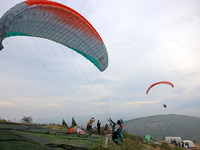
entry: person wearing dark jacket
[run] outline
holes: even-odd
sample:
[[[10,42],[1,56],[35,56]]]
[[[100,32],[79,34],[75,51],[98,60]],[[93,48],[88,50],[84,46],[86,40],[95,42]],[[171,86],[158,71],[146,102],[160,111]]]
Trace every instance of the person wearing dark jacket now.
[[[100,134],[100,127],[101,123],[99,119],[98,121],[97,124],[98,132],[99,136]]]

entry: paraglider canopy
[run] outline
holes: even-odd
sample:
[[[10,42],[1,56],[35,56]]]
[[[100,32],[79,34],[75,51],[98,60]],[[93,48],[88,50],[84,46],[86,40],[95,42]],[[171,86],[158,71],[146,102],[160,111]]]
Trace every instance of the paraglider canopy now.
[[[147,95],[148,93],[152,87],[153,87],[159,84],[165,84],[170,85],[173,89],[174,85],[170,82],[166,81],[159,81],[161,82],[157,82],[151,85],[150,86],[147,90],[146,93]],[[165,104],[163,104],[163,107],[166,108],[168,106]]]
[[[153,84],[147,89],[146,94],[148,94],[148,93],[152,87],[153,87],[159,84],[166,84],[172,86],[173,89],[174,85],[170,82],[166,81],[159,81],[161,82],[157,82]]]
[[[27,0],[16,5],[7,11],[0,19],[0,50],[4,49],[3,48],[2,42],[6,37],[17,36],[28,36],[44,38],[61,44],[68,47],[73,50],[80,54],[86,58],[97,67],[100,71],[104,71],[108,66],[108,56],[106,48],[100,36],[95,29],[84,17],[74,10],[66,6],[56,2],[44,0]]]
[[[26,56],[23,52],[31,51],[30,55],[31,60],[27,57],[25,65],[32,70],[36,70],[30,67],[28,63],[35,67],[37,62],[41,67],[38,73],[44,74],[44,70],[48,72],[47,78],[54,83],[58,81],[61,84],[56,84],[74,96],[86,101],[90,103],[88,104],[101,114],[107,118],[109,118],[109,109],[105,106],[107,103],[106,98],[107,96],[105,86],[103,82],[105,78],[101,76],[103,71],[108,67],[108,54],[104,42],[94,27],[79,13],[67,6],[50,0],[26,0],[14,6],[6,12],[4,14],[0,19],[0,50],[4,51],[3,47],[8,48],[9,43],[14,46],[9,50],[14,51],[21,57],[13,57],[20,61],[22,56]],[[4,46],[4,39],[15,39],[14,36],[23,36],[23,40],[19,40],[15,43],[10,41]],[[80,61],[73,55],[74,51],[81,55],[81,60],[85,58],[88,60]],[[31,61],[34,56],[39,56],[42,61]],[[49,46],[52,40],[56,46],[60,46],[59,49]],[[46,51],[40,55],[40,49],[46,49],[47,46],[50,51]],[[66,57],[67,51],[72,52],[71,57]],[[33,39],[36,41],[30,42],[26,42],[26,39]],[[57,70],[55,71],[54,67],[48,64],[48,61],[54,65]],[[47,43],[43,45],[39,41],[45,41],[46,39]],[[35,47],[41,44],[42,47],[39,48]],[[32,48],[30,49],[26,46],[24,46],[25,44]],[[96,67],[89,67],[93,64]],[[20,46],[20,41],[24,45]],[[43,58],[46,56],[47,60]],[[72,86],[69,85],[73,82]]]

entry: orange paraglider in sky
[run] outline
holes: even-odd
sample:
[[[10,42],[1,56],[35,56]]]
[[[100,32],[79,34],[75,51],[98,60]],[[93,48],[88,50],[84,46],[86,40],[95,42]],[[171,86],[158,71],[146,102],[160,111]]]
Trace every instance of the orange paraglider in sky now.
[[[146,94],[148,94],[148,93],[152,87],[156,86],[154,85],[162,84],[166,84],[172,86],[173,89],[174,85],[170,82],[166,81],[159,81],[161,82],[157,82],[153,84],[147,89]]]
[[[166,81],[159,81],[161,82],[157,82],[151,85],[150,86],[147,90],[146,93],[147,95],[148,93],[152,87],[153,87],[159,84],[165,84],[170,85],[173,89],[174,85],[170,82]],[[163,104],[163,107],[166,108],[168,106],[165,104]]]

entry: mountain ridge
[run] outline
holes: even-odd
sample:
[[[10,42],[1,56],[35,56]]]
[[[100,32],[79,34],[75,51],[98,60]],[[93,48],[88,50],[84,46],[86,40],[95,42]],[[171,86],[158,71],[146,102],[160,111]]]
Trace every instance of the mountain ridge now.
[[[182,138],[183,140],[187,140],[186,139],[195,141],[200,142],[200,118],[184,115],[171,114],[168,114],[164,115],[159,115],[144,117],[134,119],[126,121],[124,121],[124,128],[128,133],[136,135],[150,135],[156,139],[157,140],[163,140],[165,136],[178,136]]]

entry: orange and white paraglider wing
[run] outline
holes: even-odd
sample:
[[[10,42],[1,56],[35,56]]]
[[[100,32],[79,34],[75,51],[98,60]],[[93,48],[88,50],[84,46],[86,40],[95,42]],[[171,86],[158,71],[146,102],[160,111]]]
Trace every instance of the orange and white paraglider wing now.
[[[38,37],[48,39],[69,47],[83,56],[96,66],[100,71],[104,71],[108,66],[108,56],[106,48],[100,36],[95,29],[84,17],[74,10],[62,4],[56,2],[44,0],[28,0],[18,4],[7,11],[0,19],[0,50],[4,49],[3,48],[2,42],[6,37],[15,36],[27,36]]]
[[[148,94],[148,93],[152,87],[153,87],[159,84],[165,84],[170,85],[173,89],[174,85],[170,82],[166,81],[159,81],[161,82],[157,82],[153,84],[147,89],[146,94]]]

